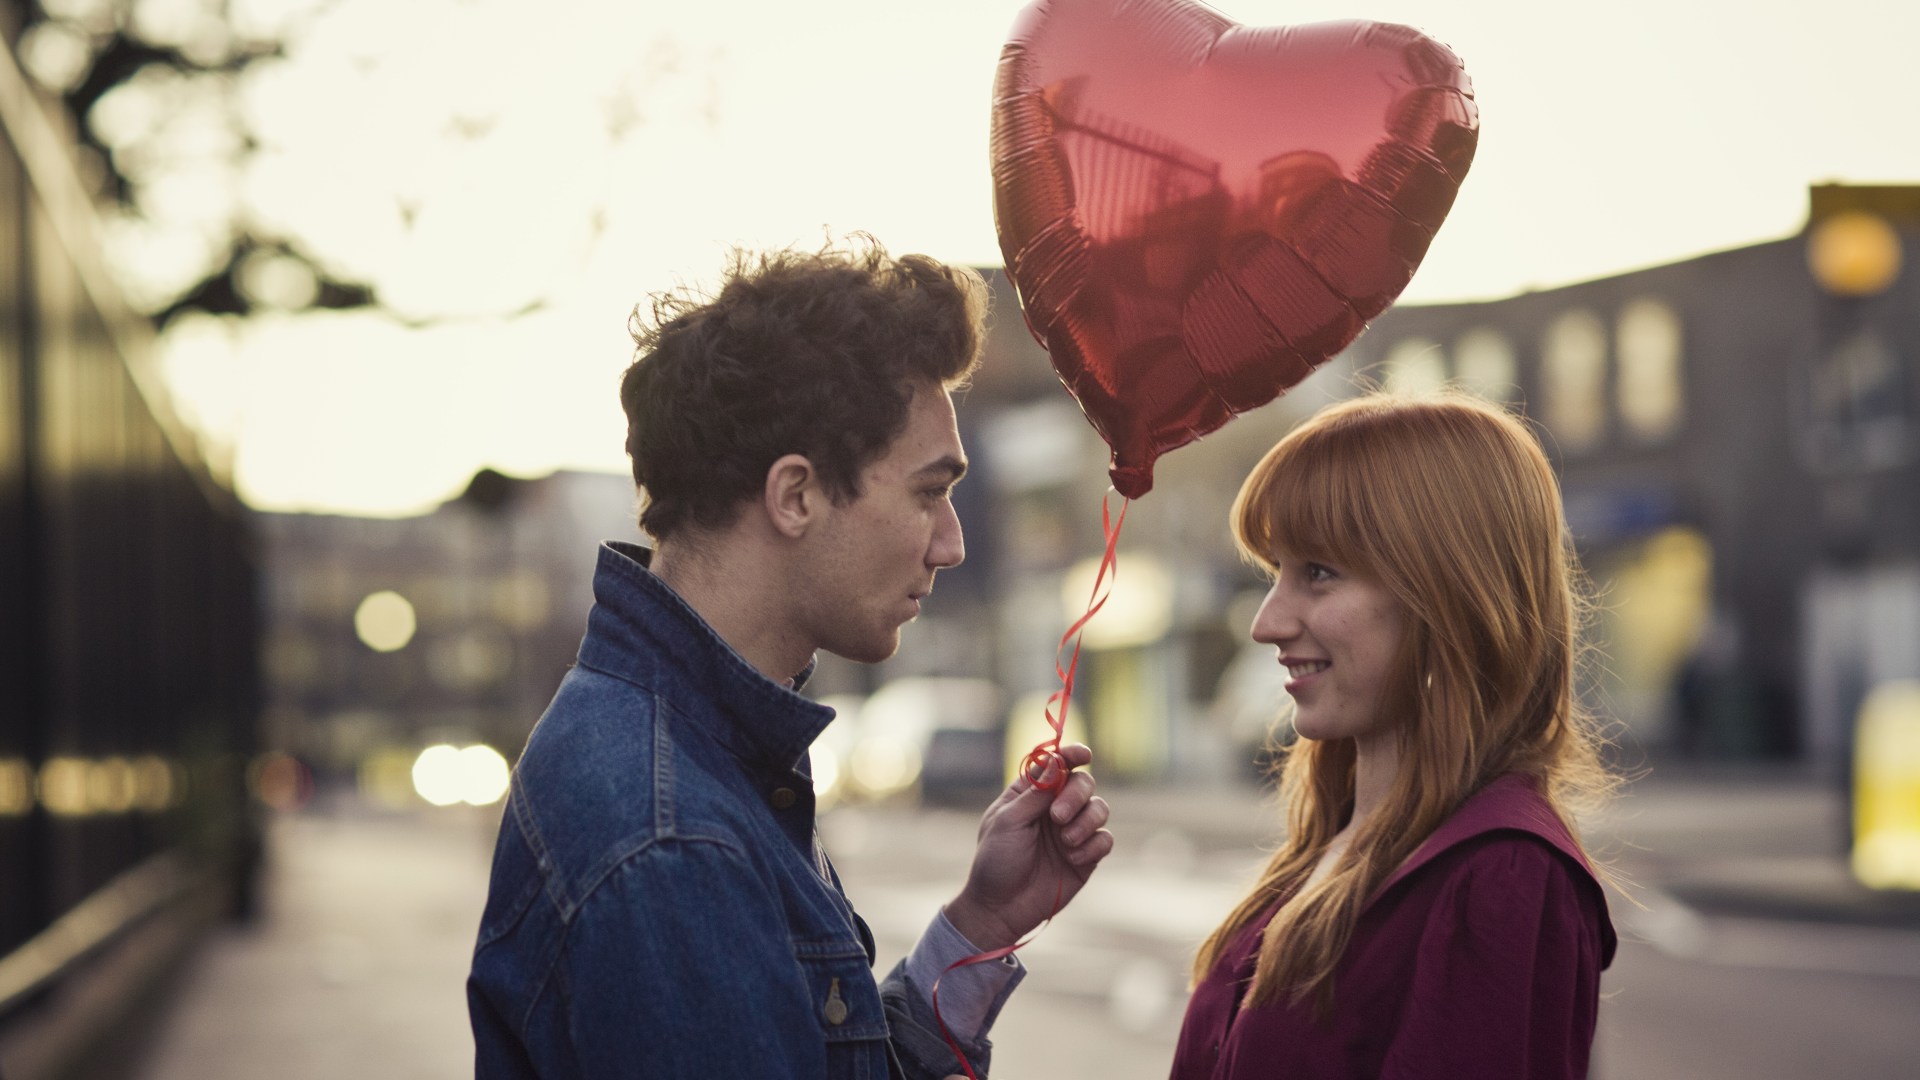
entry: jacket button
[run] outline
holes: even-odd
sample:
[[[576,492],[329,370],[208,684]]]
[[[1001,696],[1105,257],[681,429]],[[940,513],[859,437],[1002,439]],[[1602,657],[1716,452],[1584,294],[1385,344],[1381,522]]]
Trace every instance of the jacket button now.
[[[777,809],[786,809],[792,807],[798,798],[792,788],[781,787],[774,790],[770,797],[772,805]]]
[[[831,982],[829,996],[823,1007],[824,1017],[830,1025],[837,1026],[843,1024],[848,1017],[850,1010],[840,995],[840,979],[834,978]]]

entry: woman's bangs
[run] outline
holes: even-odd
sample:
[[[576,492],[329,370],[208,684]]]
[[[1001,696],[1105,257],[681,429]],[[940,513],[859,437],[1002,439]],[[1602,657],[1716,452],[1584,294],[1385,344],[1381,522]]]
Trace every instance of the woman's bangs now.
[[[1326,451],[1325,439],[1308,436],[1285,439],[1267,455],[1247,480],[1235,505],[1236,536],[1245,557],[1271,570],[1283,554],[1310,560],[1350,564],[1361,551],[1365,531],[1358,519],[1361,508],[1357,486],[1351,483],[1350,468],[1339,468],[1340,456]]]

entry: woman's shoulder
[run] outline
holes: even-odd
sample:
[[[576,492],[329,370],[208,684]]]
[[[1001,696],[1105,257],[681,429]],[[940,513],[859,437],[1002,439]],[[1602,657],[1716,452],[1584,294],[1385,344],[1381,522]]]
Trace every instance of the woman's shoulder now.
[[[1497,841],[1496,846],[1521,850],[1542,846],[1567,860],[1598,887],[1598,878],[1578,840],[1533,779],[1513,773],[1494,779],[1469,798],[1430,835],[1382,886],[1382,892],[1455,848],[1469,846],[1477,850]]]
[[[1604,888],[1578,841],[1531,779],[1504,776],[1468,800],[1384,884],[1379,894],[1425,882],[1421,889],[1472,899],[1474,905],[1501,908],[1515,905],[1536,913],[1594,925],[1599,931],[1605,961],[1611,959],[1616,939],[1611,923]]]

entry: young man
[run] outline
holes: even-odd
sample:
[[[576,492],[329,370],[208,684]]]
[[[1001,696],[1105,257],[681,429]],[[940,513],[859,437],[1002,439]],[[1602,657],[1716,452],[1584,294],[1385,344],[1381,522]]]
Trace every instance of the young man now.
[[[1023,972],[1011,958],[947,970],[956,960],[1011,945],[1074,896],[1112,846],[1107,807],[1084,770],[1040,789],[1022,777],[986,810],[970,875],[905,960],[876,985],[872,936],[850,905],[816,837],[807,748],[834,714],[799,694],[820,648],[866,663],[888,658],[942,569],[963,560],[963,534],[948,495],[967,467],[949,394],[979,362],[986,286],[973,272],[866,246],[738,258],[714,300],[661,299],[622,385],[630,453],[653,551],[615,542],[603,546],[594,584],[596,601],[578,657],[515,767],[468,988],[479,1078],[938,1078],[961,1071],[936,1022],[929,992],[939,979],[941,1016],[980,1074],[988,1063],[987,1029]],[[1086,765],[1086,747],[1067,748],[1068,766]]]

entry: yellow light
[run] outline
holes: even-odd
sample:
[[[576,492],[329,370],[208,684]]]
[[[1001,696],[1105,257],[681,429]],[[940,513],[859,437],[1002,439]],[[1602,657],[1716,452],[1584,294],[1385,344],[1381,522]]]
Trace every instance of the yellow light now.
[[[40,802],[51,815],[67,817],[85,816],[89,811],[88,794],[89,763],[83,758],[58,757],[49,760],[41,767],[38,784]]]
[[[371,594],[361,600],[354,617],[355,630],[360,640],[370,648],[380,652],[393,652],[405,647],[412,639],[418,627],[414,609],[410,602],[396,592],[382,590]]]
[[[1856,734],[1854,803],[1855,837],[1852,864],[1855,875],[1867,886],[1880,889],[1920,889],[1920,680],[1895,680],[1875,686],[1862,707]]]
[[[1825,219],[1813,228],[1808,241],[1808,262],[1814,277],[1824,289],[1837,295],[1855,297],[1875,295],[1886,290],[1899,275],[1902,265],[1901,240],[1892,226],[1880,216],[1858,211],[1848,211]]]
[[[94,763],[89,767],[87,777],[87,802],[92,811],[109,814],[124,813],[133,808],[135,795],[135,775],[125,758],[111,757]]]
[[[134,782],[134,807],[142,812],[155,813],[164,811],[175,805],[175,793],[178,787],[174,767],[165,759],[158,756],[144,756],[133,763]]]
[[[0,759],[0,817],[16,817],[25,815],[31,811],[34,801],[33,770],[27,761],[15,758]]]
[[[918,778],[922,764],[917,748],[890,733],[876,733],[864,739],[856,745],[850,757],[849,767],[852,778],[866,793],[876,796],[884,796],[904,790]]]
[[[1050,697],[1048,692],[1032,692],[1016,700],[1009,714],[1005,732],[1005,780],[1012,783],[1030,751],[1037,745],[1052,738],[1054,733],[1046,712]],[[1084,705],[1077,701],[1068,709],[1062,739],[1063,743],[1089,743]]]
[[[1162,639],[1172,626],[1176,584],[1161,562],[1144,553],[1133,553],[1125,561],[1125,581],[1118,580],[1112,570],[1102,588],[1111,587],[1106,602],[1082,630],[1082,641],[1087,648],[1097,650],[1147,645]],[[1085,614],[1101,563],[1099,558],[1087,558],[1063,577],[1061,599],[1069,626]]]
[[[391,748],[377,751],[367,756],[361,763],[358,770],[358,784],[361,795],[377,805],[389,809],[401,809],[411,805],[415,794],[411,776],[414,755],[403,749]]]

